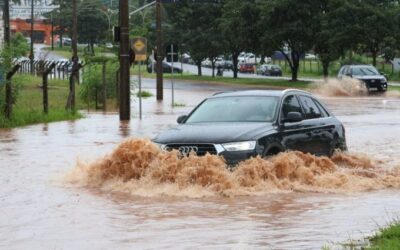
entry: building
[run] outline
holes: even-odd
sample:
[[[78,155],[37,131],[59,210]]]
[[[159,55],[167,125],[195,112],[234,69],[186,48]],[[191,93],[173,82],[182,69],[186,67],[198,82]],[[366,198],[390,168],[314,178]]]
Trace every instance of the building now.
[[[52,0],[34,0],[34,24],[33,41],[36,43],[42,43],[51,44],[51,22],[44,17],[43,14],[51,11],[58,6],[51,5]],[[21,0],[19,4],[10,4],[10,24],[11,34],[18,32],[22,33],[25,37],[30,37],[31,31],[31,0]]]

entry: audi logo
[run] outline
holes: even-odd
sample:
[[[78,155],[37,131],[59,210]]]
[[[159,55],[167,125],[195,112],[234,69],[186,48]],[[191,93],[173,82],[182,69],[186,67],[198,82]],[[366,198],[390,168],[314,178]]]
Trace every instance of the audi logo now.
[[[181,154],[187,156],[192,152],[196,153],[196,155],[198,151],[198,147],[196,146],[180,146],[179,149],[178,149]]]

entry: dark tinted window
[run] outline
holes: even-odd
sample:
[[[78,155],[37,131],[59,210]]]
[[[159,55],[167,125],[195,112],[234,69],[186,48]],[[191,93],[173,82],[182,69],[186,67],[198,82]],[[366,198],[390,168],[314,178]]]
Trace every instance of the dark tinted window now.
[[[340,73],[341,75],[345,75],[349,73],[348,72],[349,67],[348,66],[344,66],[341,71]]]
[[[320,102],[316,101],[318,100],[313,99],[316,104],[320,110],[321,111],[321,115],[325,117],[331,116],[330,115]]]
[[[305,111],[305,113],[306,119],[310,119],[317,118],[321,117],[321,112],[317,106],[314,102],[312,98],[305,96],[299,96],[300,100]]]
[[[186,121],[186,123],[213,122],[271,122],[275,117],[275,115],[279,101],[278,97],[260,96],[238,96],[236,97],[226,97],[212,98],[208,99],[199,106],[190,116]]]
[[[351,74],[354,75],[364,76],[367,75],[379,75],[379,73],[374,67],[370,66],[365,66],[363,67],[353,67],[351,70]]]
[[[285,98],[282,105],[282,119],[284,119],[286,118],[288,113],[291,112],[298,112],[303,114],[301,106],[299,102],[296,97],[297,96],[291,95]]]

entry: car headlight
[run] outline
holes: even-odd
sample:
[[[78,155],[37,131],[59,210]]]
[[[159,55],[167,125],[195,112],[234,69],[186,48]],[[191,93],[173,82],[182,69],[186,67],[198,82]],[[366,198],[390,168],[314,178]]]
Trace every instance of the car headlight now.
[[[226,151],[239,151],[254,150],[256,145],[256,141],[243,141],[245,142],[240,142],[228,143],[222,144],[222,145]]]

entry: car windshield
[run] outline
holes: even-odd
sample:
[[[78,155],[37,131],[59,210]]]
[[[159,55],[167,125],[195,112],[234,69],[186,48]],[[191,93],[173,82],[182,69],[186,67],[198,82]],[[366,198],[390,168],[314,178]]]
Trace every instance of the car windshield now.
[[[221,97],[208,99],[199,106],[190,116],[185,123],[215,122],[272,122],[275,116],[279,98],[266,96],[241,96],[237,97]]]
[[[373,67],[354,67],[356,68],[352,68],[352,75],[366,76],[369,75],[379,75],[379,72]]]

